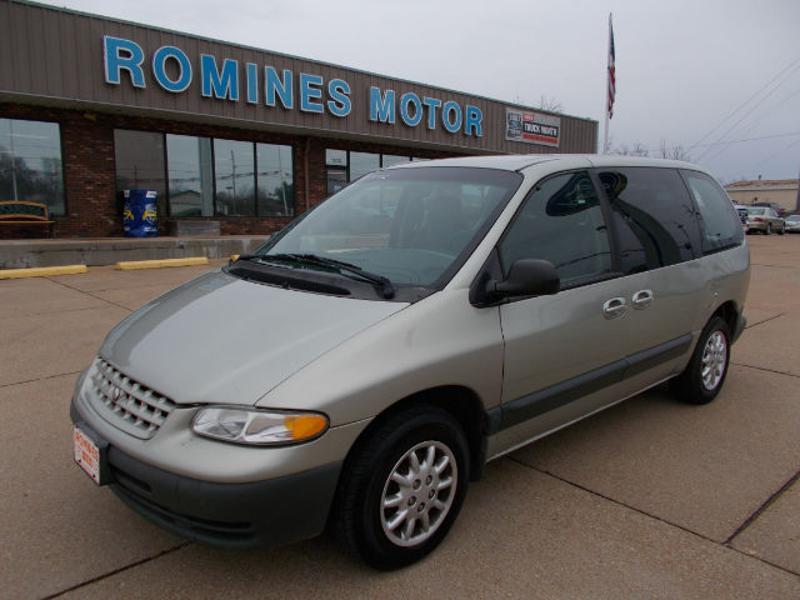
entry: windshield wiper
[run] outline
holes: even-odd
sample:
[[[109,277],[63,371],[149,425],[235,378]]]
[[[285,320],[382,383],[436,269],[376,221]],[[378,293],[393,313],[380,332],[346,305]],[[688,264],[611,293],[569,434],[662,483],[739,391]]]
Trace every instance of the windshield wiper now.
[[[275,262],[298,262],[298,259],[294,255],[286,254],[265,255],[259,254],[242,254],[237,257],[235,261],[231,259],[231,264],[240,261],[252,261],[269,260],[271,259]]]
[[[380,290],[382,296],[387,299],[393,298],[395,294],[395,288],[391,281],[387,278],[381,275],[369,272],[354,264],[313,254],[288,254],[287,256],[294,258],[307,264],[315,264],[330,267],[337,269],[340,273],[354,275],[373,284],[376,288]],[[279,254],[277,256],[283,256]]]
[[[365,270],[354,264],[313,254],[288,253],[278,253],[276,254],[252,254],[239,256],[238,260],[249,260],[281,262],[281,263],[292,262],[309,265],[321,266],[334,269],[341,274],[353,276],[373,284],[385,299],[392,299],[395,294],[395,287],[388,278]]]

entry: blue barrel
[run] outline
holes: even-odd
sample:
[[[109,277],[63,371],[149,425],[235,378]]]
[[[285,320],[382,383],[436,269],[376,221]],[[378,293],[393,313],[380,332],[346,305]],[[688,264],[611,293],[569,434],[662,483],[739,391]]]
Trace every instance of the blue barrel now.
[[[158,221],[157,214],[157,192],[153,190],[141,189],[131,189],[123,191],[124,199],[123,229],[126,237],[154,237],[158,235],[157,228]]]

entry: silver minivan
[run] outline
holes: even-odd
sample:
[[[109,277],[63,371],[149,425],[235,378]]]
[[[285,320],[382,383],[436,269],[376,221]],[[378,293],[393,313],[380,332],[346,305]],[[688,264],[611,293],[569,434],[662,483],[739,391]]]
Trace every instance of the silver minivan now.
[[[134,510],[162,526],[196,541],[240,547],[283,544],[316,536],[329,526],[349,549],[377,568],[396,568],[424,557],[446,536],[462,506],[469,482],[478,481],[488,461],[670,379],[679,400],[699,405],[715,399],[725,381],[731,345],[744,329],[743,306],[749,281],[749,255],[739,218],[724,191],[708,173],[688,163],[623,157],[528,155],[435,160],[392,167],[363,177],[297,219],[255,252],[155,299],[127,317],[109,333],[92,364],[78,379],[71,408],[76,461],[98,485],[107,485]]]

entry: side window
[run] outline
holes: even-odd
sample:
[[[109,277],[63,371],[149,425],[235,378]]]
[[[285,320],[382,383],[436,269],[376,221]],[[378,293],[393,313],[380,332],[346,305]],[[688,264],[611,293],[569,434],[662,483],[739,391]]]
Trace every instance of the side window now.
[[[693,259],[700,254],[700,233],[693,204],[679,173],[672,169],[641,167],[601,169],[598,175],[611,206],[614,229],[619,241],[622,272],[627,274],[670,265]]]
[[[712,252],[740,244],[743,239],[743,232],[741,221],[728,196],[712,178],[702,173],[691,171],[681,171],[690,190],[702,219],[703,238],[702,247],[704,252]]]
[[[505,275],[516,260],[524,258],[546,259],[553,263],[558,271],[564,288],[586,283],[612,271],[612,264],[607,229],[596,192],[587,172],[576,172],[553,176],[537,184],[530,193],[500,242],[499,250],[502,267]]]

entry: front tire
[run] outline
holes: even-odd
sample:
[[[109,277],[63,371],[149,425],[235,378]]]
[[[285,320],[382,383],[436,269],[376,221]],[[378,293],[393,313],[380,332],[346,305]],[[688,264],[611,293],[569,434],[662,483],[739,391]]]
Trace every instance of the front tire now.
[[[460,424],[452,415],[437,407],[423,404],[413,406],[389,417],[354,448],[345,465],[332,517],[335,534],[350,552],[360,557],[373,567],[384,570],[399,568],[420,560],[429,553],[443,540],[459,512],[465,496],[469,477],[469,455],[467,441]]]
[[[731,335],[729,326],[722,318],[715,316],[708,323],[701,334],[691,359],[684,372],[673,380],[673,389],[680,400],[688,403],[697,405],[706,404],[714,400],[723,386],[728,371],[730,356],[730,345]]]

